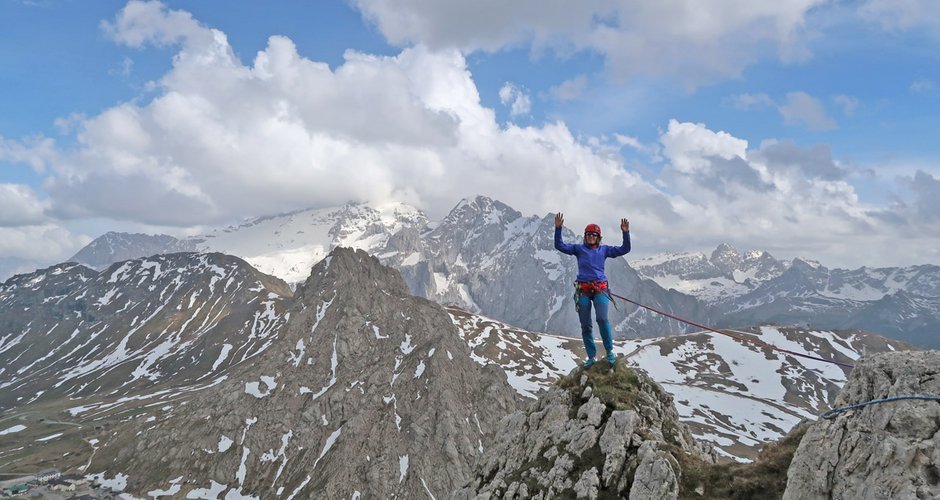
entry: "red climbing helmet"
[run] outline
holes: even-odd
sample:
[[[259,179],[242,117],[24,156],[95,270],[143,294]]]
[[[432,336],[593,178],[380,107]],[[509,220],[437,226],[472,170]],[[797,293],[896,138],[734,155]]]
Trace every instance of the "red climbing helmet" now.
[[[584,234],[584,243],[589,246],[593,248],[598,247],[600,243],[601,239],[601,230],[599,226],[595,224],[590,224],[585,227]],[[590,234],[597,237],[590,243],[587,242],[587,236]]]
[[[584,234],[591,233],[596,233],[599,238],[601,235],[601,227],[595,224],[590,224],[585,227]]]

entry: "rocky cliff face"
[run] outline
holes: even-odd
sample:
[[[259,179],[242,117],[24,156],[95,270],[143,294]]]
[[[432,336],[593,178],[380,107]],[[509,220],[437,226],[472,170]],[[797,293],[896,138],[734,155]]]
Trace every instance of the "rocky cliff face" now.
[[[671,397],[642,372],[631,369],[620,363],[612,370],[601,363],[587,372],[577,369],[524,410],[515,412],[501,421],[495,445],[479,459],[474,480],[455,496],[462,498],[551,498],[575,496],[579,498],[626,497],[633,499],[678,498],[681,463],[688,455],[714,462],[712,452],[693,440],[685,426],[680,423]]]
[[[902,400],[873,405],[841,413],[829,420],[820,420],[811,426],[802,440],[789,469],[787,487],[783,499],[866,498],[900,498],[907,499],[940,498],[940,401]],[[940,351],[910,352],[875,354],[857,364],[848,382],[836,402],[837,407],[899,396],[916,395],[940,396]]]
[[[121,478],[132,495],[146,496],[161,492],[192,498],[220,497],[287,498],[397,498],[444,497],[471,478],[471,463],[490,446],[498,420],[516,408],[517,398],[498,366],[481,367],[471,360],[469,350],[445,311],[435,303],[410,295],[400,275],[364,252],[338,248],[316,265],[307,281],[298,289],[287,326],[271,348],[248,364],[233,368],[223,382],[146,419],[140,418],[99,438],[102,442],[86,472]]]

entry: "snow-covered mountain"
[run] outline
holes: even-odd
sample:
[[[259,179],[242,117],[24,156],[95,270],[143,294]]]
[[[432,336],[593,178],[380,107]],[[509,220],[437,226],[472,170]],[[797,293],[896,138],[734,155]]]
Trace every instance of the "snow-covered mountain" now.
[[[378,256],[383,263],[399,269],[413,293],[442,303],[450,303],[532,330],[574,335],[580,332],[572,298],[576,261],[554,250],[552,216],[527,217],[499,201],[480,196],[461,201],[443,220],[431,223],[419,209],[398,203],[375,206],[351,203],[342,207],[304,211],[260,219],[177,243],[181,246],[239,256],[263,272],[273,274],[293,284],[302,280],[316,262],[337,246],[361,249]],[[691,315],[704,322],[710,318],[701,303],[688,295],[665,290],[653,281],[641,279],[624,258],[608,261],[608,272],[615,291],[645,298],[647,304],[676,313]],[[611,313],[615,334],[622,337],[648,337],[689,330],[685,325],[622,302]],[[99,256],[114,238],[110,237],[95,244]],[[565,238],[572,242],[577,236],[566,229]]]
[[[654,280],[665,289],[673,289],[695,297],[711,305],[730,302],[753,290],[761,284],[782,274],[788,266],[788,261],[779,261],[766,252],[756,251],[741,253],[728,244],[721,244],[708,256],[702,253],[666,253],[632,261],[631,264],[641,276]]]
[[[764,444],[781,438],[803,419],[811,419],[828,410],[845,381],[848,370],[837,365],[785,354],[751,343],[744,343],[710,331],[652,339],[616,341],[615,348],[620,360],[645,371],[674,397],[681,421],[690,427],[695,437],[712,445],[725,456],[739,460],[753,459]],[[584,352],[581,340],[527,331],[450,306],[448,311],[472,350],[473,357],[479,364],[496,363],[506,371],[510,382],[520,394],[531,398],[576,367]],[[763,326],[729,331],[732,335],[758,340],[780,348],[852,365],[862,354],[909,349],[907,344],[858,330],[818,330],[792,327]]]
[[[554,250],[552,216],[526,216],[499,201],[480,196],[463,200],[442,220],[431,222],[419,209],[401,204],[374,206],[353,203],[339,208],[311,210],[264,218],[188,240],[178,245],[237,255],[261,270],[297,284],[313,264],[333,248],[343,246],[366,250],[401,271],[412,293],[446,304],[453,304],[528,330],[576,336],[580,333],[569,286],[576,276],[575,260]],[[606,263],[613,291],[644,304],[707,325],[725,327],[768,323],[805,325],[820,328],[859,328],[898,338],[923,347],[940,347],[940,267],[932,265],[891,268],[830,269],[809,259],[779,260],[764,251],[741,252],[728,245],[721,245],[710,254],[667,254],[633,261],[630,254]],[[686,325],[621,301],[611,312],[615,335],[621,338],[646,338],[693,331]],[[98,244],[96,255],[105,255],[111,237]],[[566,241],[575,241],[576,235],[565,229]]]
[[[239,259],[219,254],[184,253],[125,261],[100,273],[79,265],[58,266],[6,282],[0,294],[0,379],[3,417],[17,424],[0,444],[0,465],[27,469],[54,462],[61,469],[79,469],[141,496],[158,492],[301,497],[314,490],[342,496],[445,496],[467,479],[472,461],[490,445],[497,420],[573,367],[582,350],[579,340],[524,331],[453,307],[449,309],[410,295],[401,275],[363,252],[338,249],[321,261],[293,294],[283,282],[258,272]],[[784,356],[706,333],[650,340],[617,342],[621,360],[643,368],[675,395],[681,416],[701,438],[718,445],[729,457],[748,458],[760,444],[785,432],[788,426],[825,408],[844,377],[842,369]],[[763,327],[749,335],[844,362],[854,360],[861,351],[891,350],[901,345],[859,332],[820,332]]]
[[[385,253],[395,235],[423,230],[429,221],[419,209],[401,203],[390,203],[373,206],[351,203],[341,207],[301,211],[253,220],[239,226],[214,231],[188,240],[198,252],[219,252],[240,256],[260,271],[277,276],[290,283],[299,283],[309,275],[310,269],[333,249],[339,246],[363,250],[373,254]]]
[[[4,281],[15,275],[29,273],[41,267],[45,266],[37,261],[14,257],[0,257],[0,282]]]
[[[127,397],[139,390],[164,382],[198,386],[218,379],[227,367],[246,362],[268,349],[289,317],[285,309],[292,292],[281,279],[262,274],[238,258],[221,254],[177,253],[126,261],[101,272],[76,264],[64,264],[9,279],[0,290],[0,412],[36,400],[91,397],[105,393],[115,397]]]
[[[181,254],[123,262],[99,274],[82,266],[50,269],[4,286],[2,325],[15,324],[19,310],[27,309],[31,316],[0,339],[0,382],[3,386],[0,431],[8,431],[0,443],[0,466],[20,471],[51,464],[93,475],[112,487],[127,490],[136,497],[174,495],[202,498],[345,497],[413,498],[429,494],[443,498],[469,479],[472,462],[491,442],[496,422],[520,402],[497,365],[481,366],[471,360],[468,347],[441,306],[410,295],[401,275],[360,250],[337,249],[316,265],[293,298],[284,283],[272,282],[239,259],[219,254]],[[8,418],[17,426],[2,427]]]
[[[940,266],[930,265],[888,268],[830,269],[815,261],[797,258],[791,261],[775,260],[768,252],[756,251],[741,253],[728,245],[720,245],[709,258],[702,254],[667,254],[640,260],[632,263],[641,275],[658,283],[662,286],[694,295],[709,304],[717,326],[727,326],[768,323],[809,325],[821,328],[860,328],[903,340],[922,347],[940,348]]]

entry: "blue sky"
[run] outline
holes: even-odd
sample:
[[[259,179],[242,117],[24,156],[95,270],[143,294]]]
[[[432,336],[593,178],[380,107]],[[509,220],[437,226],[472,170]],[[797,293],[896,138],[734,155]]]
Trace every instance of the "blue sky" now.
[[[153,2],[6,0],[0,10],[0,258],[46,264],[66,259],[92,238],[111,230],[188,234],[251,217],[349,201],[406,200],[438,218],[465,196],[490,195],[530,215],[564,210],[572,226],[630,216],[639,255],[667,251],[707,251],[724,241],[743,249],[765,249],[782,258],[810,257],[831,267],[940,263],[940,140],[940,7],[930,0],[792,1],[768,5],[740,0],[698,1],[485,2],[364,0],[313,2]]]

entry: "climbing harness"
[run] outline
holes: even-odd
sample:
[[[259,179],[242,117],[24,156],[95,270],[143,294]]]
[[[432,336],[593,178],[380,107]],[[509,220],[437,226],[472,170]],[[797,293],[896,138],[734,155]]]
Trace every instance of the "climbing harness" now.
[[[824,413],[820,417],[827,420],[835,418],[836,415],[851,410],[862,408],[870,405],[903,400],[918,400],[935,401],[940,402],[940,397],[932,396],[915,396],[900,396],[874,400],[862,403],[855,404],[834,409]]]
[[[585,293],[590,293],[594,294],[604,292],[608,290],[608,281],[587,281],[585,282],[575,282],[575,286],[580,292]]]
[[[800,353],[780,348],[759,340],[738,336],[709,327],[705,325],[682,318],[613,293],[608,290],[607,293],[613,297],[619,298],[623,300],[678,321],[712,332],[727,336],[743,343],[750,343],[777,351],[796,356],[834,364],[848,368],[854,368],[854,365]]]
[[[580,313],[580,296],[590,294],[592,297],[598,294],[603,294],[607,295],[611,302],[614,303],[615,309],[617,306],[610,294],[607,281],[592,281],[580,282],[576,281],[574,284],[575,291],[573,299],[574,298],[576,312]]]

